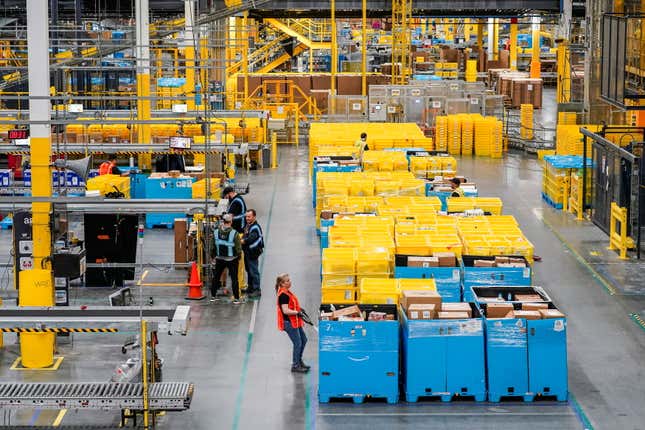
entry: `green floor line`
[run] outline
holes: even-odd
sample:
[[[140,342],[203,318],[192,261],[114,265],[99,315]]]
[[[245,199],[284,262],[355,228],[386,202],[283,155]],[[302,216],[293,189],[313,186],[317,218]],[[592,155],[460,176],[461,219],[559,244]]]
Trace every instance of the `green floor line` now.
[[[543,223],[573,255],[576,260],[589,271],[592,276],[603,288],[610,296],[616,295],[617,291],[615,287],[614,287],[584,259],[564,237],[542,216],[541,219]]]
[[[640,315],[635,313],[631,313],[630,316],[630,317],[641,329],[645,331],[645,321]]]
[[[236,400],[235,411],[233,419],[232,429],[237,430],[239,426],[239,422],[241,414],[241,408],[244,397],[245,383],[248,370],[248,364],[253,338],[253,333],[251,330],[248,334],[247,342],[240,380],[240,384]],[[275,200],[276,193],[277,175],[274,175],[272,198],[267,218],[266,231],[264,235],[265,243],[267,243],[270,231],[272,216]],[[266,253],[263,253],[259,266],[260,276],[260,280],[262,278]],[[278,157],[278,165],[281,157],[279,152]]]
[[[569,392],[569,403],[572,407],[578,419],[582,425],[583,430],[594,430],[594,428],[581,406],[578,402],[573,393]]]

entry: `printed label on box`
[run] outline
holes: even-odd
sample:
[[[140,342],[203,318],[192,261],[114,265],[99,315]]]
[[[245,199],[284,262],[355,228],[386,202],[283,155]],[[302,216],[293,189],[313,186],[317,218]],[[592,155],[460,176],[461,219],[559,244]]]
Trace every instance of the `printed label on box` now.
[[[396,107],[392,106],[388,106],[387,108],[387,112],[390,113],[396,113]]]
[[[480,101],[476,98],[471,98],[470,103],[473,105],[477,105],[479,102]]]
[[[454,269],[452,273],[452,279],[455,280],[459,280],[460,278],[460,273],[459,269]]]
[[[440,108],[441,108],[441,102],[439,101],[433,101],[432,103],[432,107],[437,109]]]
[[[362,110],[362,104],[358,103],[353,103],[352,106],[352,110],[357,111],[358,111]]]
[[[564,329],[564,321],[562,320],[555,320],[554,323],[554,331],[559,332],[563,331]]]
[[[391,91],[391,95],[394,96],[399,96],[400,94],[400,90],[398,89],[392,89]]]
[[[421,93],[419,89],[414,89],[412,90],[411,91],[411,95],[415,96],[419,96]]]
[[[528,84],[527,87],[528,90],[531,91],[533,90],[533,86],[532,84]]]
[[[529,278],[530,276],[530,267],[529,269],[528,267],[523,270],[523,277],[525,278]]]
[[[411,318],[414,319],[418,319],[419,314],[418,311],[411,311],[410,314]]]

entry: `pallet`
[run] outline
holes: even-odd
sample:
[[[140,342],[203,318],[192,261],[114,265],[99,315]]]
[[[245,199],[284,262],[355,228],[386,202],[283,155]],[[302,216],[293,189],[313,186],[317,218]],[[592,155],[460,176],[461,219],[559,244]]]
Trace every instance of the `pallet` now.
[[[385,399],[388,404],[396,404],[398,401],[398,393],[388,395],[372,394],[343,394],[331,395],[319,393],[319,403],[330,403],[330,401],[334,400],[351,399],[354,404],[363,404],[366,399]]]
[[[551,206],[556,209],[562,210],[563,208],[563,204],[561,203],[556,203],[547,195],[543,192],[541,194],[544,201]]]
[[[484,402],[486,399],[486,393],[471,394],[449,393],[424,393],[420,395],[406,394],[406,402],[415,403],[421,401],[435,401],[440,400],[441,402],[445,402],[460,401],[465,400],[479,402]]]
[[[488,401],[494,403],[498,403],[505,400],[512,401],[523,400],[523,402],[533,402],[536,396],[532,393],[528,393],[515,395],[510,395],[504,394],[504,395],[492,393],[488,393]]]

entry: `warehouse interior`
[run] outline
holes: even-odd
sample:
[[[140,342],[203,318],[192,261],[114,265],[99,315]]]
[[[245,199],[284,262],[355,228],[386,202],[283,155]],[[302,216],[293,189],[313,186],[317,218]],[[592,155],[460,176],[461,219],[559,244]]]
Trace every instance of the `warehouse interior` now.
[[[645,428],[643,377],[645,369],[645,236],[645,17],[641,0],[527,0],[432,2],[425,0],[116,0],[0,0],[0,343],[0,427],[5,428],[315,428],[562,429]],[[258,256],[226,228],[250,242],[249,208],[256,211],[262,246]],[[235,261],[240,298],[231,272],[218,276],[221,263]],[[308,337],[299,363],[296,354],[297,326]],[[257,266],[262,293],[253,290],[253,264]],[[275,280],[286,272],[291,277],[291,289]]]

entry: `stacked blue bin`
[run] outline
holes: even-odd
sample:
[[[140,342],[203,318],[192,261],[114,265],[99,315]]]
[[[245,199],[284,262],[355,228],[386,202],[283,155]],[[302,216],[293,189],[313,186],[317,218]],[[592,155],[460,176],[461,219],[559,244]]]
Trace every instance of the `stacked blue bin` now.
[[[140,173],[131,173],[130,176],[130,195],[131,199],[142,199],[146,198],[146,181],[149,175]]]
[[[462,255],[463,271],[463,301],[468,302],[475,300],[472,294],[471,287],[492,286],[531,286],[531,268],[527,260],[521,256],[514,256],[513,258],[523,259],[527,267],[523,268],[493,267],[474,267],[474,260],[495,260],[495,256],[470,256]]]
[[[350,398],[356,403],[362,403],[366,397],[386,398],[387,402],[392,404],[398,402],[399,382],[399,322],[397,318],[397,310],[395,305],[359,305],[360,309],[368,313],[372,311],[384,312],[394,316],[394,320],[376,321],[319,321],[319,401],[326,404],[333,398]],[[330,312],[330,305],[321,305],[321,311]],[[348,305],[335,305],[336,310]]]
[[[407,267],[407,261],[408,255],[397,254],[395,258],[394,278],[421,279],[433,278],[437,287],[437,291],[445,302],[460,302],[462,298],[461,274],[462,270],[461,260],[458,260],[459,267]]]
[[[402,338],[402,374],[405,397],[408,402],[415,402],[421,397],[438,396],[444,401],[449,401],[458,396],[472,396],[477,401],[485,401],[486,394],[484,339],[484,325],[479,309],[471,303],[473,318],[456,320],[408,320],[404,310],[400,312]]]
[[[566,401],[568,394],[568,380],[566,338],[566,318],[531,320],[520,318],[486,318],[485,322],[488,388],[488,397],[490,402],[497,402],[504,396],[521,397],[526,401],[532,401],[537,396],[553,396],[559,401]],[[487,311],[487,299],[502,298],[513,305],[514,309],[521,309],[523,303],[516,300],[516,294],[537,294],[542,298],[541,302],[547,304],[550,309],[557,309],[543,289],[536,287],[492,287],[486,288],[474,287],[472,292],[485,316]]]
[[[192,199],[192,184],[195,178],[172,178],[168,177],[158,178],[152,178],[148,177],[145,181],[145,196],[149,199]],[[170,229],[174,227],[174,218],[184,218],[186,214],[182,213],[151,213],[146,215],[146,228],[151,228],[155,226],[164,226]]]
[[[334,218],[330,219],[321,219],[320,222],[321,226],[320,227],[320,241],[321,251],[329,246],[329,228],[334,225]]]

